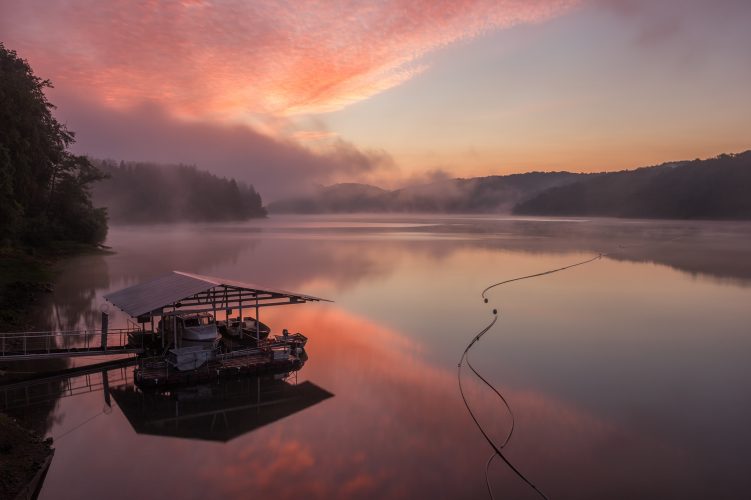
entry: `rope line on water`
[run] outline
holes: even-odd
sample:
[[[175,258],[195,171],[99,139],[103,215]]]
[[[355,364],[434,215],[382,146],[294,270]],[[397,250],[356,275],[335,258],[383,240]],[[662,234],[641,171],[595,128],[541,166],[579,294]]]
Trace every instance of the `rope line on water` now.
[[[469,353],[467,353],[466,360],[467,365],[477,377],[491,389],[500,399],[503,402],[509,413],[511,418],[511,425],[505,440],[499,445],[499,449],[505,447],[508,443],[514,431],[515,425],[515,418],[512,410],[509,404],[503,395],[489,382],[470,364]]]
[[[481,295],[486,303],[489,302],[485,294],[493,288],[513,282],[551,274],[568,269],[589,263],[608,255],[608,254],[599,253],[598,255],[590,259],[572,264],[567,266],[534,274],[511,279],[499,282],[491,285],[484,289]]]
[[[547,496],[518,469],[514,466],[504,454],[502,450],[509,442],[515,427],[515,418],[512,408],[504,396],[472,366],[469,357],[469,351],[487,332],[491,330],[498,320],[498,309],[493,309],[494,318],[488,325],[474,336],[465,349],[458,364],[458,385],[463,402],[470,416],[483,437],[493,450],[493,453],[488,460],[485,468],[486,484],[491,500],[494,496],[489,478],[489,468],[497,455],[522,481],[530,487],[544,499],[548,500]],[[493,441],[480,423],[472,409],[464,393],[462,382],[462,368],[465,363],[470,369],[485,385],[491,389],[504,404],[508,411],[511,418],[511,427],[503,442],[499,445]],[[494,288],[510,283],[552,274],[596,261],[609,254],[599,253],[591,258],[562,267],[498,282],[486,287],[481,293],[484,303],[488,303],[487,292]]]
[[[491,484],[489,478],[489,473],[490,465],[497,455],[497,453],[493,452],[488,460],[486,464],[485,470],[485,474],[486,484],[489,494],[491,498],[495,498],[494,497]]]
[[[501,449],[489,436],[476,417],[469,404],[464,393],[461,376],[461,370],[470,349],[488,331],[494,326],[498,318],[497,311],[494,310],[495,315],[491,323],[475,336],[463,353],[458,366],[458,381],[460,393],[465,406],[476,426],[488,444],[492,447],[495,452],[512,471],[521,479],[545,499],[547,498],[533,483],[506,458]]]
[[[105,414],[109,413],[106,408],[80,423],[64,432],[57,437],[53,437],[53,441],[59,441],[59,440],[73,432],[92,421],[99,416]]]

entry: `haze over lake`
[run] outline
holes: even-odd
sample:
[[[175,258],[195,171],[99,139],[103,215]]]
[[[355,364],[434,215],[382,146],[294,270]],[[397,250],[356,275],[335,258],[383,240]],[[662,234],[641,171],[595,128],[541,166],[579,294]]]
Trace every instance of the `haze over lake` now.
[[[256,428],[239,428],[231,410],[209,422],[228,442],[191,434],[191,417],[178,419],[180,409],[201,398],[201,388],[174,394],[175,419],[162,415],[136,431],[116,396],[109,410],[102,390],[58,398],[55,403],[17,408],[10,413],[37,421],[35,427],[55,438],[56,453],[39,498],[178,498],[296,496],[303,498],[465,498],[486,496],[484,469],[491,452],[464,409],[457,387],[457,362],[467,343],[492,320],[492,308],[499,309],[499,320],[470,353],[473,365],[502,392],[514,412],[516,428],[505,455],[550,498],[739,498],[750,489],[748,450],[751,446],[751,368],[747,360],[751,347],[751,223],[730,223],[441,216],[389,216],[287,217],[243,223],[111,228],[107,242],[114,250],[110,255],[84,255],[63,263],[47,315],[50,328],[97,328],[104,295],[174,269],[258,283],[328,298],[335,302],[265,309],[260,319],[276,331],[300,331],[309,337],[307,364],[284,383],[309,383],[332,395],[274,419],[259,405]],[[495,439],[502,440],[510,424],[510,414],[494,395],[466,372],[464,382],[471,403]],[[498,460],[490,468],[489,478],[497,498],[535,498],[535,493]],[[485,305],[479,293],[491,283],[581,262],[602,253],[607,255],[584,266],[492,289]],[[109,387],[128,391],[132,384],[132,368],[111,370]],[[281,382],[257,380],[260,401]],[[125,315],[110,307],[112,327],[127,326]],[[139,481],[126,479],[134,468],[139,471]],[[203,394],[208,409],[217,397]],[[70,381],[71,386],[85,385],[81,376]]]

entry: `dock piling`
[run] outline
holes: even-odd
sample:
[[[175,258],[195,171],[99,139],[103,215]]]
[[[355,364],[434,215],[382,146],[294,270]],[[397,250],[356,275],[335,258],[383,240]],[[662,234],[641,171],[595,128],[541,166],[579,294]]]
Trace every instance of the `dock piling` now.
[[[101,312],[101,346],[103,351],[107,351],[108,324],[109,316],[107,312]]]

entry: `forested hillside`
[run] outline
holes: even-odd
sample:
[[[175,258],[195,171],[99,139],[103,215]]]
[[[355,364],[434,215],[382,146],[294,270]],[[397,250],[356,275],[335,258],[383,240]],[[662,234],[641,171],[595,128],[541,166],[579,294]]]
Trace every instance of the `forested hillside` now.
[[[411,186],[391,191],[363,184],[339,184],[320,188],[312,194],[275,202],[269,206],[273,213],[351,213],[360,212],[381,213],[385,212],[422,213],[511,213],[526,215],[596,216],[611,217],[690,219],[751,219],[751,151],[738,154],[724,154],[705,160],[682,161],[631,170],[587,174],[563,172],[541,172],[462,179],[448,179],[428,184]]]
[[[97,204],[107,207],[110,220],[115,223],[127,223],[136,224],[184,221],[188,222],[240,220],[267,216],[261,197],[251,185],[220,177],[192,166],[178,165],[161,165],[146,163],[131,163],[107,161],[94,161],[98,168],[109,177],[96,185],[93,195]]]
[[[551,188],[516,206],[514,212],[518,214],[541,215],[563,215],[687,219],[751,219],[751,151],[737,154],[723,154],[711,159],[677,162],[627,171],[600,174],[569,185]]]

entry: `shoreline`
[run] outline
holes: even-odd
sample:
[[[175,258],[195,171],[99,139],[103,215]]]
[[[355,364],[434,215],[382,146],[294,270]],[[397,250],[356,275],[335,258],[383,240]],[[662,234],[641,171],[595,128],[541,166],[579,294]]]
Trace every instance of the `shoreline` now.
[[[44,304],[45,300],[53,290],[53,283],[58,274],[57,264],[62,260],[85,253],[107,251],[100,248],[76,244],[62,243],[53,250],[44,250],[20,248],[0,248],[0,333],[35,329],[39,324],[34,320],[35,314]],[[30,499],[37,497],[54,455],[53,440],[42,436],[6,413],[0,411],[0,498]],[[24,376],[14,376],[6,372],[6,363],[0,363],[0,383],[16,382],[30,377]]]
[[[40,480],[44,477],[54,455],[51,438],[44,439],[34,432],[27,429],[14,419],[0,412],[0,498],[36,498],[41,485]]]

